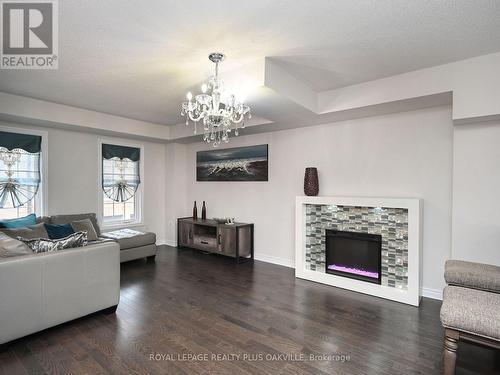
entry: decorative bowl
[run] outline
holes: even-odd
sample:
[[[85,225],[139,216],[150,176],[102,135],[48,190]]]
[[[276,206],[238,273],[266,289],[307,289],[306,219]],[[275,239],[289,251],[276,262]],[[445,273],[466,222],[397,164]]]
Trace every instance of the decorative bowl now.
[[[220,218],[214,217],[213,220],[220,224],[225,224],[227,222],[227,218]]]
[[[230,217],[222,218],[218,218],[214,217],[213,220],[217,222],[219,224],[226,224],[231,225],[229,224],[234,224],[234,218],[228,218]]]

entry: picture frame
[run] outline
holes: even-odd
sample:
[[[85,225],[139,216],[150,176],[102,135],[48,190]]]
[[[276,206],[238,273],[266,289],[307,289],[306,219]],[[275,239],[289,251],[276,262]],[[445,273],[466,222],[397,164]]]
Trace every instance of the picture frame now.
[[[268,152],[268,144],[263,144],[259,145],[202,151],[198,151],[196,159],[196,181],[218,181],[222,182],[237,181],[241,182],[260,181],[268,181],[269,177]]]

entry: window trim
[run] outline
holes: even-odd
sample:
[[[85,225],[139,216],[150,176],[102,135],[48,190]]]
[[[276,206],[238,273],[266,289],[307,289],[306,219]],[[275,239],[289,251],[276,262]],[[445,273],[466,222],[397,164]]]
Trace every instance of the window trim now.
[[[98,179],[99,183],[98,190],[98,209],[97,211],[99,224],[103,230],[131,227],[144,226],[144,154],[144,146],[145,145],[128,140],[113,138],[100,137],[98,140]],[[139,172],[141,180],[135,195],[136,201],[136,213],[137,215],[135,220],[104,222],[103,217],[104,195],[102,187],[102,144],[109,144],[121,146],[135,147],[140,149]]]
[[[44,131],[21,127],[21,128],[14,124],[9,123],[5,126],[2,122],[0,125],[0,131],[40,136],[42,138],[41,151],[41,155],[40,182],[38,191],[35,197],[35,213],[37,217],[47,216],[48,212],[48,132]]]

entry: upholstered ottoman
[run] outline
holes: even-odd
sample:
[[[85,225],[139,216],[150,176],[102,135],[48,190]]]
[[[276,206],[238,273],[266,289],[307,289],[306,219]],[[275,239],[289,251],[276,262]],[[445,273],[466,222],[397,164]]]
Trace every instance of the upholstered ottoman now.
[[[456,352],[458,347],[458,342],[462,340],[480,344],[500,349],[500,267],[491,265],[455,260],[448,260],[445,266],[445,278],[448,285],[444,290],[440,318],[445,329],[444,346],[444,375],[451,375],[455,373]]]
[[[500,341],[500,294],[479,290],[455,286],[448,286],[444,289],[443,302],[440,315],[442,324],[446,328],[454,329],[463,332],[469,333],[489,339]]]
[[[126,262],[132,260],[143,258],[146,258],[150,261],[154,261],[157,252],[156,241],[156,234],[151,232],[141,232],[127,229],[110,232],[102,233],[101,237],[114,240],[120,245],[120,262]]]

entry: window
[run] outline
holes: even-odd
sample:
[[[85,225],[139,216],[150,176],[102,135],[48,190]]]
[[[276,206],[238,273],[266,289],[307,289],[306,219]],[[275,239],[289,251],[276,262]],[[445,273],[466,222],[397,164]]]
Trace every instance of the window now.
[[[136,201],[135,196],[124,202],[116,202],[109,198],[103,193],[103,223],[124,222],[132,222],[137,221],[136,214]]]
[[[14,208],[0,208],[0,219],[13,219],[23,217],[31,214],[36,212],[35,208],[37,196],[36,195],[33,199],[22,206]]]
[[[18,132],[20,131],[14,128],[12,133],[9,129],[0,128],[0,219],[11,219],[25,216],[34,213],[40,216],[42,207],[42,188],[40,167],[42,162],[42,136]]]
[[[103,226],[115,226],[128,225],[141,222],[142,203],[141,166],[141,147],[134,147],[116,144],[108,142],[100,142],[102,177],[101,175],[102,189],[101,194],[102,198],[101,211],[101,219]]]

